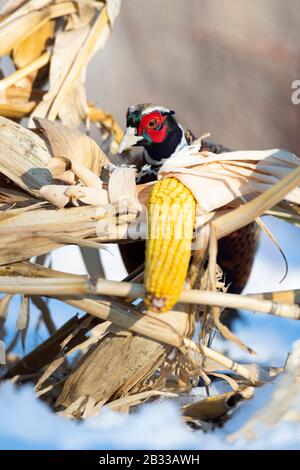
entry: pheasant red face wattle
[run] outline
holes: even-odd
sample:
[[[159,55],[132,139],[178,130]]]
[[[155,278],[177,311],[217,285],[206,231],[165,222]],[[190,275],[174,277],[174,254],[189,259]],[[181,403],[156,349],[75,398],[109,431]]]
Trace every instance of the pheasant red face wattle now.
[[[144,138],[150,138],[151,142],[156,143],[162,143],[165,139],[167,135],[167,127],[166,120],[167,116],[158,111],[155,111],[143,116],[140,122],[138,129],[138,135]]]

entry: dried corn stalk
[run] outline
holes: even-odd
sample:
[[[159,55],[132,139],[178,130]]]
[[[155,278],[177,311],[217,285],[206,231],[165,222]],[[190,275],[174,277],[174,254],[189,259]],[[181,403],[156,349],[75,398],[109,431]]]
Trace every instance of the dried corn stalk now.
[[[0,115],[18,120],[25,116],[45,118],[53,120],[59,117],[63,123],[72,127],[78,127],[81,122],[85,122],[89,119],[111,136],[111,149],[114,153],[121,138],[121,130],[112,116],[88,102],[85,87],[86,66],[97,51],[104,48],[110,36],[112,28],[120,10],[121,0],[105,0],[95,2],[91,0],[57,1],[43,1],[35,0],[16,3],[9,0],[0,12],[0,57],[9,54],[16,70],[0,80]],[[50,85],[47,94],[44,90],[46,82]]]
[[[74,127],[89,120],[112,136],[111,150],[115,150],[121,136],[121,130],[110,114],[88,102],[84,86],[87,64],[98,49],[105,46],[120,6],[120,0],[79,1],[7,1],[0,13],[0,55],[10,54],[16,71],[0,80],[0,115],[18,119],[29,115],[36,128],[33,132],[0,116],[0,259],[1,289],[10,293],[0,301],[0,321],[4,323],[11,295],[21,292],[24,296],[18,323],[24,340],[29,318],[29,296],[40,307],[52,337],[7,371],[7,377],[24,376],[34,370],[37,394],[63,410],[64,415],[84,418],[97,412],[105,402],[124,409],[150,397],[163,394],[171,373],[177,376],[177,390],[190,388],[190,379],[200,375],[208,385],[211,375],[221,376],[237,390],[242,377],[246,385],[262,383],[270,375],[255,365],[238,364],[208,347],[211,328],[215,325],[226,335],[215,309],[213,320],[208,307],[245,307],[299,319],[299,308],[293,299],[278,305],[268,299],[251,298],[207,291],[208,282],[216,285],[216,265],[217,239],[266,213],[272,213],[299,226],[300,182],[299,159],[288,152],[276,150],[260,152],[237,152],[218,155],[199,152],[199,142],[169,159],[161,168],[158,188],[177,186],[192,195],[188,220],[190,245],[195,199],[197,203],[196,226],[208,235],[204,244],[193,255],[186,284],[203,290],[182,290],[191,249],[184,253],[186,261],[179,284],[168,308],[180,297],[186,304],[177,304],[176,309],[161,316],[143,314],[144,304],[135,307],[129,302],[146,294],[143,285],[102,282],[56,272],[28,263],[12,264],[39,255],[44,255],[60,245],[75,244],[86,249],[98,249],[102,242],[120,241],[129,237],[132,221],[146,227],[145,219],[137,221],[136,215],[148,198],[154,184],[135,186],[135,169],[114,168],[94,141],[76,131],[50,121],[60,117],[62,122]],[[34,296],[43,294],[56,298],[88,313],[81,319],[74,318],[58,331],[54,328],[45,305]],[[169,252],[168,245],[161,240],[153,263],[152,256],[157,244],[150,239],[146,272],[146,286],[148,293],[160,299],[170,293],[159,289],[163,272],[159,266],[159,254]],[[210,419],[227,413],[228,398],[239,396],[235,393],[200,402],[183,410],[192,419]],[[198,314],[201,318],[204,330],[198,345],[191,339]],[[204,269],[210,232],[211,236],[209,270]],[[235,374],[235,380],[215,371],[230,368]],[[127,297],[126,302],[115,300],[118,295]],[[0,363],[5,350],[0,346]],[[90,274],[100,269],[92,265]],[[173,261],[165,266],[175,268]],[[72,358],[68,366],[65,357]]]

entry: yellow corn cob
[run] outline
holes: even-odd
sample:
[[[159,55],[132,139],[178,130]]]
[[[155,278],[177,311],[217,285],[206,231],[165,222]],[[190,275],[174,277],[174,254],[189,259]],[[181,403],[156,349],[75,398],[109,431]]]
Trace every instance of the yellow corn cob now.
[[[148,309],[157,312],[165,312],[171,309],[179,297],[187,274],[191,253],[191,247],[195,215],[195,200],[189,189],[176,178],[165,178],[155,184],[148,201],[148,236],[146,244],[146,255],[145,282],[147,295],[145,301]]]

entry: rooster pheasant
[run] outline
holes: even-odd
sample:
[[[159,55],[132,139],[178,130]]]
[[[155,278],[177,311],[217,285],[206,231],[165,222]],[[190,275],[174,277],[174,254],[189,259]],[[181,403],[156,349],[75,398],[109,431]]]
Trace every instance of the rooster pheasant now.
[[[193,134],[178,123],[174,116],[175,112],[164,107],[151,104],[139,104],[129,107],[126,116],[126,130],[120,145],[120,153],[133,147],[140,146],[144,148],[142,163],[138,165],[140,170],[137,176],[137,181],[143,183],[157,179],[157,173],[164,160],[168,158],[175,152],[192,143],[194,139]],[[228,288],[228,292],[235,293],[241,293],[248,279],[252,267],[258,240],[258,232],[255,223],[251,223],[243,228],[230,234],[219,241],[218,262],[224,273],[224,279]],[[120,245],[121,254],[127,270],[131,272],[144,262],[145,252],[145,242],[137,242],[124,245]],[[203,140],[201,150],[206,150],[216,153],[222,153],[230,150],[221,145],[217,145],[207,140]]]

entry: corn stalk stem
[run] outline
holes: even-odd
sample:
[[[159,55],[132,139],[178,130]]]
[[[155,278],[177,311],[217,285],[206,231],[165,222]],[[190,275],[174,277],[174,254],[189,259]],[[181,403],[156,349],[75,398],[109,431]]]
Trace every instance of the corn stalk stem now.
[[[122,297],[134,299],[140,297],[144,298],[145,294],[145,290],[144,286],[140,284],[127,282],[109,281],[104,279],[92,278],[88,278],[85,276],[79,276],[75,279],[65,278],[54,278],[33,279],[25,277],[6,277],[0,277],[0,291],[9,294],[42,295],[54,297],[67,296],[81,297],[84,296],[95,296],[100,295]],[[182,291],[179,302],[203,305],[242,309],[295,319],[300,319],[300,309],[298,305],[289,303],[281,303],[271,300],[258,298],[254,296],[240,295],[218,292],[195,290],[191,289]]]
[[[253,294],[248,294],[249,297],[253,297],[257,299],[271,300],[274,302],[282,302],[288,305],[298,304],[299,306],[300,302],[300,290],[295,289],[297,290],[279,291],[269,292]]]
[[[164,315],[141,314],[130,305],[126,304],[114,299],[99,298],[95,300],[86,297],[77,299],[72,297],[62,296],[59,300],[103,320],[112,322],[123,329],[129,330],[140,335],[145,336],[153,340],[167,344],[177,348],[185,352],[192,350],[201,356],[204,354],[210,359],[216,362],[226,368],[234,371],[238,374],[254,383],[259,383],[264,379],[262,376],[263,372],[259,367],[249,368],[249,366],[238,364],[220,353],[210,348],[204,347],[200,347],[190,339],[183,337],[169,324],[165,321],[163,321]],[[53,293],[57,287],[64,283],[60,291],[61,293],[67,284],[66,281],[74,281],[78,296],[78,286],[82,288],[82,282],[87,283],[87,278],[83,276],[77,276],[65,274],[65,278],[61,279],[58,272],[35,266],[28,263],[21,264],[11,265],[8,272],[24,273],[40,276],[33,278],[27,278],[23,276],[5,277],[0,277],[0,291],[5,291],[4,287],[8,288],[10,286],[4,284],[4,280],[13,280],[10,287],[15,293],[19,293],[24,287],[25,282],[28,286],[33,284],[35,279],[41,295],[45,288],[44,284],[51,286],[48,292],[52,289],[52,294],[48,296],[60,297]],[[54,277],[45,277],[48,272]],[[105,281],[114,284],[116,284],[112,281]],[[116,283],[119,284],[130,284],[128,283]],[[39,290],[35,288],[35,293]]]

